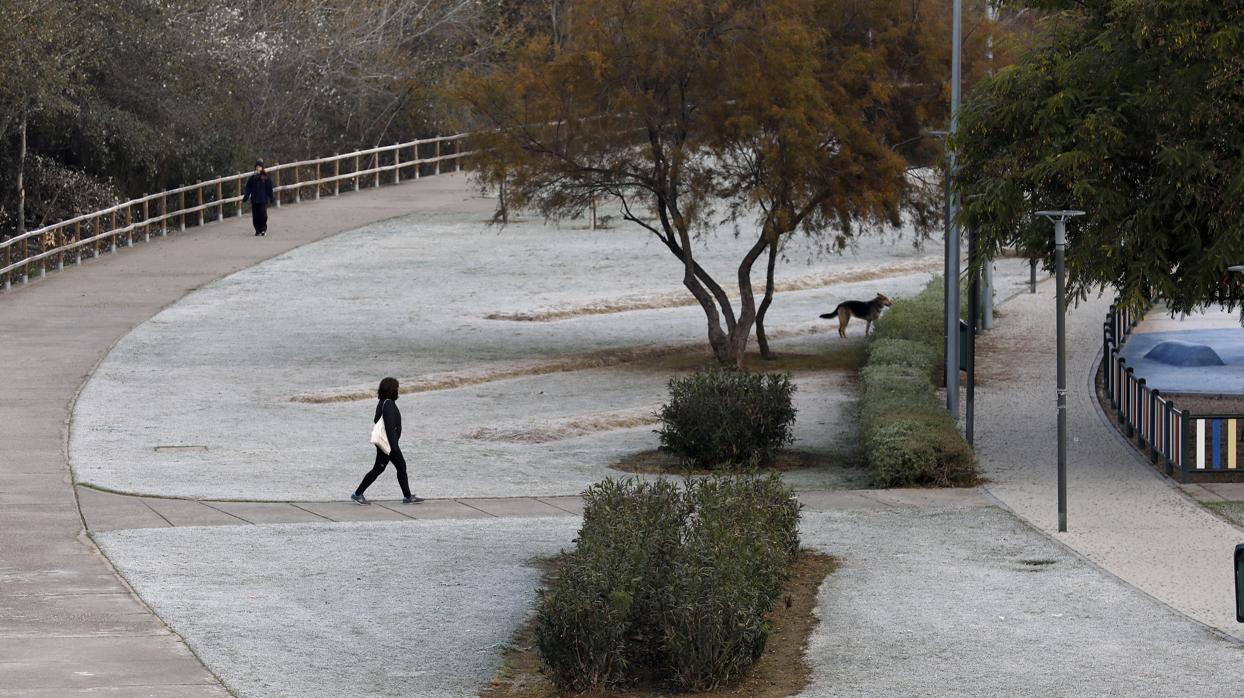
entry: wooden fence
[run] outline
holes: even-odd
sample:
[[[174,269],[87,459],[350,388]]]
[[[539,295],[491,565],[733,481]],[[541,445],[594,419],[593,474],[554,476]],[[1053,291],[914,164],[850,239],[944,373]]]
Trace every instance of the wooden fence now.
[[[136,199],[27,232],[0,242],[0,289],[5,290],[71,264],[116,251],[120,246],[130,247],[136,242],[235,216],[243,215],[243,187],[251,171],[201,182]],[[462,169],[462,161],[472,153],[465,151],[466,133],[384,146],[317,159],[275,165],[268,168],[276,195],[275,207],[371,187]]]
[[[1244,414],[1193,414],[1177,407],[1172,399],[1149,387],[1143,377],[1138,378],[1121,354],[1122,348],[1143,315],[1112,305],[1103,328],[1105,387],[1121,428],[1159,468],[1182,482],[1244,479],[1244,463],[1238,457],[1238,448],[1244,427]]]

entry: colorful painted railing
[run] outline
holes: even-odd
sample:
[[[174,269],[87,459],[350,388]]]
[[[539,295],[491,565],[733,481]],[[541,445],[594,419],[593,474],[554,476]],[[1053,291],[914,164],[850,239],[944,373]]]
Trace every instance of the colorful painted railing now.
[[[1122,348],[1143,315],[1112,304],[1103,327],[1105,389],[1124,433],[1135,441],[1151,460],[1168,475],[1185,482],[1201,479],[1218,479],[1237,472],[1244,480],[1244,464],[1239,457],[1238,447],[1244,428],[1244,415],[1201,415],[1177,408],[1172,399],[1147,386],[1144,378],[1137,378],[1121,354]]]

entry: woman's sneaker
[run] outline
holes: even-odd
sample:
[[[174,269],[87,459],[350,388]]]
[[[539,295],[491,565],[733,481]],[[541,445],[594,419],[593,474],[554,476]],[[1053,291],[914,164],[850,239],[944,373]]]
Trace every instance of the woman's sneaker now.
[[[371,503],[363,496],[365,495],[355,493],[351,495],[351,499],[355,502],[361,505],[368,505]]]
[[[420,503],[426,501],[422,498],[421,498],[416,495],[411,495],[413,496],[403,498],[403,504],[415,504]]]

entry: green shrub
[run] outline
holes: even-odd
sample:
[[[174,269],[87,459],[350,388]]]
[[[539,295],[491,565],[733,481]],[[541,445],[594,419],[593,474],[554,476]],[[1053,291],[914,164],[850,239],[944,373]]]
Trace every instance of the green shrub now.
[[[537,644],[549,675],[560,687],[580,691],[659,677],[680,688],[708,688],[733,680],[744,674],[762,653],[768,632],[765,617],[781,593],[789,560],[798,549],[798,503],[777,475],[691,482],[684,489],[665,482],[604,481],[586,491],[584,521],[577,545],[538,596]]]
[[[936,278],[917,297],[897,301],[882,318],[870,346],[868,364],[861,373],[863,388],[861,431],[863,445],[874,482],[883,487],[921,486],[961,486],[974,484],[977,479],[974,456],[942,404],[931,379],[943,356],[941,344],[942,301],[941,280]]]
[[[748,467],[767,464],[775,451],[793,440],[791,427],[797,414],[791,399],[795,388],[786,374],[762,374],[714,369],[672,379],[669,384],[670,400],[659,411],[661,426],[658,431],[661,447],[679,455],[688,466],[706,469]]]
[[[926,343],[905,339],[877,339],[869,343],[867,362],[869,366],[893,365],[920,369],[932,375],[940,362],[941,353]]]

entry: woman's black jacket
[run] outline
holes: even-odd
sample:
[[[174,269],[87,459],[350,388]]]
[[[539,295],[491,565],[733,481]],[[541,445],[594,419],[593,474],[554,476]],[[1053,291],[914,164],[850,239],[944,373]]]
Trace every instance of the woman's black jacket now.
[[[253,205],[267,205],[275,200],[272,181],[270,177],[265,177],[261,178],[258,174],[252,174],[245,186],[243,198],[243,202],[251,201]]]

